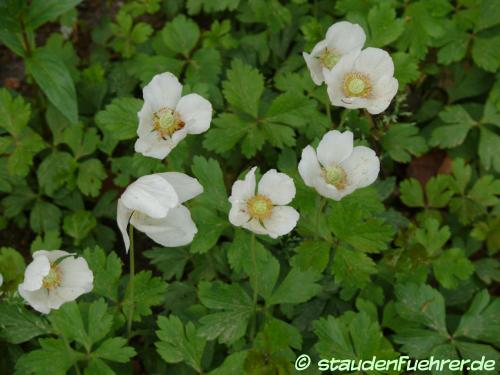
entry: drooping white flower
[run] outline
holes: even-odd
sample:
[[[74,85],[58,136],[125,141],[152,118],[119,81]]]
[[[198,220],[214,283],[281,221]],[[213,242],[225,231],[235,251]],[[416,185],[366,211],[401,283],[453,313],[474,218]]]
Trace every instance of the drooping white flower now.
[[[398,88],[398,81],[393,77],[394,73],[394,67],[393,60],[387,52],[381,49],[375,48],[367,48],[359,53],[355,52],[349,54],[343,57],[331,70],[323,69],[327,90],[330,100],[333,105],[353,109],[362,108],[366,108],[369,113],[376,114],[383,112],[390,104],[397,92]]]
[[[346,21],[342,21],[331,25],[327,31],[325,39],[317,43],[310,54],[303,52],[303,56],[310,72],[312,79],[316,85],[321,85],[324,81],[323,69],[331,70],[339,61],[342,57],[352,52],[360,52],[366,40],[366,35],[360,26]]]
[[[196,179],[179,172],[168,172],[142,176],[129,186],[118,200],[117,211],[117,224],[122,234],[127,253],[130,245],[130,241],[127,231],[127,227],[129,222],[137,229],[145,234],[156,242],[166,247],[182,246],[190,243],[197,232],[197,228],[191,217],[189,210],[182,203],[193,198],[203,192],[203,188]]]
[[[273,169],[265,173],[260,180],[258,186],[256,194],[256,181],[255,174],[256,166],[248,172],[243,181],[240,180],[235,182],[232,187],[232,192],[229,200],[232,205],[229,215],[229,221],[236,226],[240,226],[258,234],[266,234],[273,238],[276,238],[291,232],[296,225],[299,218],[299,214],[294,208],[287,206],[292,200],[296,193],[294,182],[290,177]]]
[[[93,274],[84,258],[80,257],[74,257],[74,255],[65,251],[59,250],[48,251],[40,250],[33,253],[33,261],[27,267],[25,271],[24,280],[18,287],[19,294],[36,310],[47,315],[53,309],[57,309],[64,303],[74,300],[83,294],[90,292],[93,288]]]
[[[179,142],[189,134],[199,134],[205,132],[210,126],[212,115],[212,107],[210,102],[197,94],[189,94],[181,97],[182,91],[182,86],[174,74],[168,72],[154,76],[150,83],[143,88],[144,105],[138,114],[139,124],[137,132],[138,138],[135,144],[135,151],[147,156],[160,159],[164,159]]]
[[[325,133],[316,150],[309,145],[303,150],[301,159],[298,166],[299,172],[306,185],[313,188],[321,195],[338,201],[355,190],[372,184],[377,178],[380,168],[380,162],[374,151],[368,147],[360,146],[353,147],[353,133],[349,131],[341,132],[334,130]]]

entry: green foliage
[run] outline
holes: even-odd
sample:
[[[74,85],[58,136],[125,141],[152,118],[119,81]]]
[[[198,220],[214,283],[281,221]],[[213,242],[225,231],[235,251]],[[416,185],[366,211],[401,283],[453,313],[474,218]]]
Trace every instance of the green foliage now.
[[[427,358],[500,360],[498,283],[500,279],[500,163],[499,0],[340,0],[335,2],[294,0],[127,0],[122,2],[66,0],[0,0],[1,83],[0,94],[0,310],[0,374],[146,374],[272,375],[293,374],[294,360],[306,352],[314,364],[319,358],[364,359]],[[332,24],[341,20],[360,24],[366,35],[365,47],[384,48],[393,59],[398,91],[390,106],[380,114],[331,106],[324,85],[315,86],[301,53],[311,51]],[[136,230],[134,287],[132,294],[130,265],[116,222],[116,202],[129,183],[143,175],[170,171],[183,172],[199,180],[204,192],[185,203],[198,230],[191,244],[179,247],[160,247]],[[134,152],[143,89],[156,73],[173,72],[183,85],[182,95],[197,93],[211,102],[214,114],[208,132],[183,139],[163,161]],[[297,169],[303,149],[309,144],[315,148],[327,130],[353,131],[356,146],[371,147],[381,162],[377,183],[357,190],[338,201],[323,198],[305,184]],[[291,176],[297,191],[290,205],[301,214],[294,232],[275,239],[233,226],[229,221],[231,185],[255,165],[261,175],[272,168]],[[33,251],[62,249],[85,258],[93,274],[93,290],[44,316],[24,304],[17,290]],[[305,373],[317,373],[313,365]]]

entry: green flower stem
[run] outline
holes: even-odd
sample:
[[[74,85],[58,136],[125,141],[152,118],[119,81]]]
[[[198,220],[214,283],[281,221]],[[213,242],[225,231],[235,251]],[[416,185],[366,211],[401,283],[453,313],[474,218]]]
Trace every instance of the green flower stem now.
[[[132,323],[134,311],[134,286],[135,270],[134,247],[134,237],[133,239],[134,231],[133,224],[129,224],[129,229],[130,247],[129,251],[130,259],[130,268],[129,287],[130,293],[129,297],[131,302],[131,306],[130,306],[128,319],[127,326],[127,332],[130,340],[131,335]]]
[[[317,204],[316,215],[315,230],[315,234],[314,238],[317,239],[320,237],[320,219],[327,202],[327,199],[322,196],[318,195],[319,199],[319,201]]]
[[[253,295],[254,315],[253,313],[250,329],[250,340],[253,341],[256,331],[256,319],[258,307],[257,303],[258,295],[258,288],[257,271],[256,250],[255,243],[256,239],[255,238],[255,234],[252,234],[251,241],[251,252],[253,271],[254,276]]]

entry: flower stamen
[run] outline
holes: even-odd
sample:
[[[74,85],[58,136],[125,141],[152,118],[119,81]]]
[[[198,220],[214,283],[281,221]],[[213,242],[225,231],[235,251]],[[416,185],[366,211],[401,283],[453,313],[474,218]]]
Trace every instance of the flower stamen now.
[[[171,137],[176,131],[181,129],[186,125],[180,118],[179,114],[173,110],[169,108],[165,107],[160,109],[159,111],[153,113],[153,130],[157,132],[161,138]]]
[[[272,201],[267,197],[263,195],[258,194],[250,198],[247,202],[247,208],[249,213],[252,218],[259,220],[263,220],[268,218],[271,216],[273,207]]]
[[[341,190],[345,188],[347,184],[347,175],[343,168],[339,166],[335,165],[327,168],[323,168],[322,173],[323,173],[323,177],[327,183],[334,186],[339,190]]]
[[[340,59],[340,55],[333,50],[328,48],[325,48],[323,52],[319,55],[319,60],[322,66],[330,70],[335,66]]]
[[[346,75],[344,79],[343,86],[343,91],[346,97],[357,97],[366,98],[370,96],[372,91],[372,87],[369,78],[365,75],[357,72],[353,72]]]
[[[49,272],[43,279],[42,282],[43,287],[47,289],[51,289],[59,287],[61,283],[61,273],[57,265],[53,264],[51,264]]]

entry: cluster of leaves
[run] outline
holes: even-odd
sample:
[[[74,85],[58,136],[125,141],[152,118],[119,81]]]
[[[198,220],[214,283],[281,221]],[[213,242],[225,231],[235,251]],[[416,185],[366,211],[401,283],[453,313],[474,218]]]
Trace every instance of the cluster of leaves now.
[[[127,0],[118,4],[85,0],[0,0],[0,38],[4,71],[22,76],[1,76],[5,83],[0,92],[0,271],[3,277],[0,300],[0,373],[31,374],[195,373],[216,375],[247,373],[252,375],[292,373],[296,355],[307,352],[312,358],[370,359],[374,356],[390,359],[405,353],[414,359],[431,357],[499,360],[499,300],[494,296],[500,277],[500,155],[500,144],[499,17],[497,0],[349,0],[309,2],[302,0]],[[369,45],[390,51],[400,92],[386,113],[373,117],[362,111],[332,108],[323,87],[314,86],[301,55],[321,40],[330,24],[343,19],[362,25]],[[142,236],[135,236],[139,266],[133,296],[128,289],[128,274],[122,270],[122,247],[114,220],[117,196],[136,177],[165,170],[182,171],[197,178],[206,190],[189,205],[199,233],[188,247],[161,249]],[[156,74],[167,71],[176,74],[184,85],[184,93],[197,92],[211,101],[215,114],[208,133],[187,138],[162,162],[133,152],[141,88]],[[302,182],[296,168],[303,146],[317,143],[327,129],[352,130],[358,142],[377,150],[382,166],[378,182],[337,202],[324,200]],[[302,215],[294,233],[274,241],[231,226],[228,221],[228,192],[232,182],[254,164],[263,172],[273,167],[293,177],[298,192],[292,204]],[[43,317],[24,306],[16,291],[31,251],[62,248],[84,255],[95,275],[93,292]],[[129,334],[125,323],[132,313],[133,328]]]

